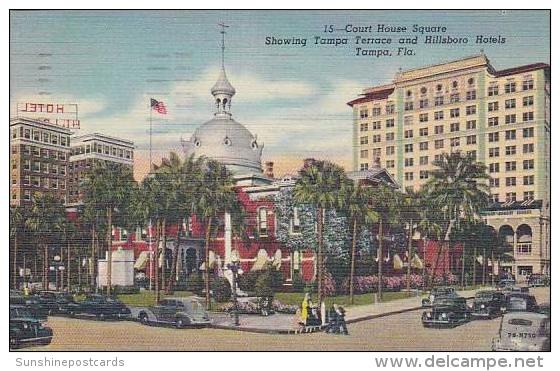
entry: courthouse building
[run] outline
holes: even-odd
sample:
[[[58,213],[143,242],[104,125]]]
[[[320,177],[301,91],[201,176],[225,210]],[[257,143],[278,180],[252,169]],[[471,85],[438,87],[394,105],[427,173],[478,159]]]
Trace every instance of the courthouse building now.
[[[491,204],[482,217],[504,237],[514,249],[515,262],[503,265],[520,279],[531,273],[549,273],[550,266],[550,65],[538,63],[502,70],[495,70],[485,55],[477,55],[454,61],[398,72],[391,83],[364,89],[360,97],[347,103],[353,108],[353,170],[365,170],[378,160],[404,188],[418,189],[428,180],[433,161],[444,152],[462,151],[486,164],[490,176]]]

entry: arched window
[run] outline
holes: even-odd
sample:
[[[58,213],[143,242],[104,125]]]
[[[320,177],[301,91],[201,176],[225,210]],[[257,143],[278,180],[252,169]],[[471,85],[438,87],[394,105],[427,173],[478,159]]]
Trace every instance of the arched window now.
[[[267,225],[268,227],[267,218],[267,209],[264,207],[262,207],[257,210],[258,214],[258,222],[259,236],[264,237],[268,236],[268,232]]]
[[[530,255],[532,252],[532,231],[531,227],[526,224],[521,224],[517,229],[516,233],[517,237],[517,241],[516,252],[519,255]]]

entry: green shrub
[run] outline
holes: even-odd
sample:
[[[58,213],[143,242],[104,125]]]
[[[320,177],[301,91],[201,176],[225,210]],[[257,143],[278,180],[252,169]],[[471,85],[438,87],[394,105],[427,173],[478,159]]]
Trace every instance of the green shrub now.
[[[255,285],[258,278],[261,273],[260,271],[248,271],[238,277],[238,285],[241,290],[247,292],[253,292],[255,289]]]
[[[195,273],[193,273],[188,277],[186,285],[186,291],[191,291],[191,292],[199,294],[203,292],[204,288],[204,280],[201,274]]]
[[[270,275],[266,274],[261,274],[258,278],[255,285],[255,293],[257,297],[272,297],[274,296],[274,292],[270,284]]]
[[[213,298],[218,302],[226,302],[231,300],[232,293],[231,286],[227,279],[222,277],[223,278],[218,278],[214,279],[211,286],[212,288]]]

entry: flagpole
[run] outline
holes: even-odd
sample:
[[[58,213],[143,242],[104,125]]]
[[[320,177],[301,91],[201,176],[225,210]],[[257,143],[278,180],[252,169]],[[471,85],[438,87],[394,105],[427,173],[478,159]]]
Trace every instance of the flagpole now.
[[[149,163],[150,161],[149,168],[149,172],[151,175],[152,169],[152,114],[153,108],[151,104],[151,99],[150,102],[150,131],[149,150]]]

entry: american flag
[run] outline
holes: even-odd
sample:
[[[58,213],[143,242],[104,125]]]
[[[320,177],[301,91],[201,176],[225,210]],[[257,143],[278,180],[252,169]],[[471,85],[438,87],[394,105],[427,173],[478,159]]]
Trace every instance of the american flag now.
[[[158,101],[155,99],[151,98],[151,109],[153,109],[159,113],[162,114],[167,114],[167,110],[165,105],[164,102],[160,101]]]

